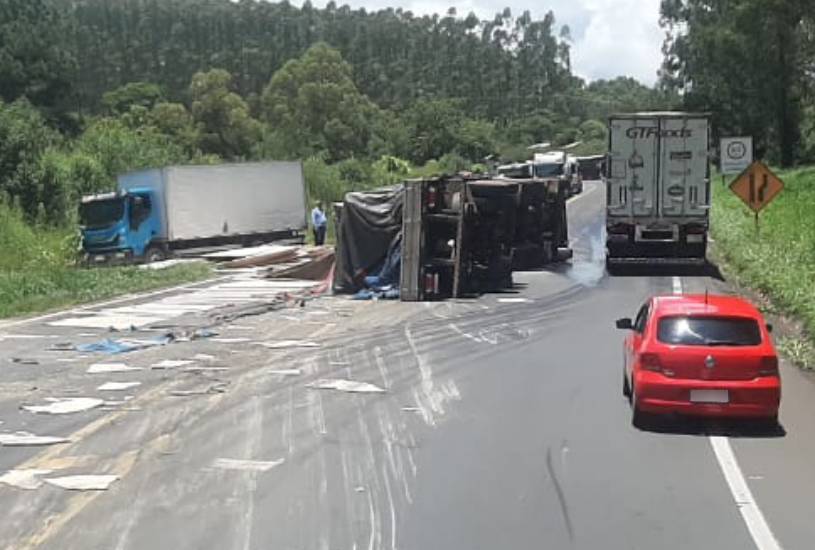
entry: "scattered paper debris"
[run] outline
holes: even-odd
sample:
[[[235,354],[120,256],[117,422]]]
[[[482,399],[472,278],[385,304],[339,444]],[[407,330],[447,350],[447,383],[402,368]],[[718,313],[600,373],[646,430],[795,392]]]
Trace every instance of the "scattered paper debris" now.
[[[156,370],[165,369],[170,369],[191,364],[194,362],[191,360],[176,360],[166,359],[151,365],[151,369],[158,369]]]
[[[183,397],[203,395],[212,394],[225,393],[227,389],[228,383],[222,382],[205,387],[203,387],[186,390],[171,390],[168,394],[178,397]]]
[[[351,362],[345,361],[330,361],[329,364],[331,366],[349,366]]]
[[[214,461],[212,466],[215,468],[230,470],[238,470],[260,472],[265,472],[283,463],[284,459],[273,460],[271,461],[247,460],[223,458],[219,458]]]
[[[21,408],[33,413],[54,414],[68,414],[92,409],[103,405],[104,401],[101,399],[81,397],[79,398],[66,398],[52,399],[48,405],[23,405]]]
[[[206,361],[212,361],[216,360],[216,357],[209,354],[199,353],[193,356],[194,361],[195,360]]]
[[[301,374],[301,369],[274,369],[267,371],[271,374],[281,375],[286,376],[296,376]]]
[[[385,393],[386,390],[373,384],[345,379],[320,379],[306,386],[314,389],[327,389],[353,393]]]
[[[229,367],[207,366],[190,366],[184,368],[183,371],[186,372],[200,373],[205,372],[221,372],[229,370]]]
[[[530,300],[526,298],[499,298],[497,301],[500,303],[526,303],[530,302]]]
[[[227,344],[234,343],[245,343],[251,340],[248,338],[239,337],[233,338],[216,337],[211,339],[212,342],[223,343]]]
[[[107,490],[113,482],[120,478],[116,475],[74,475],[54,478],[49,478],[43,479],[47,483],[68,490]]]
[[[96,389],[99,391],[123,391],[141,385],[141,382],[108,382],[101,385]]]
[[[28,432],[20,431],[20,432],[0,434],[0,445],[7,446],[41,446],[69,442],[70,440],[66,438],[53,436],[38,436]]]
[[[354,490],[358,493],[362,493],[366,491],[366,488],[363,486],[356,486]]]
[[[270,349],[299,348],[307,348],[320,347],[320,344],[312,341],[296,340],[279,340],[281,341],[267,342],[259,342],[255,344]]]
[[[129,366],[124,363],[97,363],[89,366],[86,373],[90,374],[111,373],[130,372],[143,370],[142,367],[135,367]]]
[[[406,406],[401,408],[401,411],[406,412],[419,412],[422,410],[418,407],[410,406]]]
[[[50,474],[53,470],[43,469],[22,469],[20,470],[10,470],[4,473],[0,478],[0,483],[19,488],[29,490],[38,489],[42,484],[42,480],[39,479],[39,476]]]

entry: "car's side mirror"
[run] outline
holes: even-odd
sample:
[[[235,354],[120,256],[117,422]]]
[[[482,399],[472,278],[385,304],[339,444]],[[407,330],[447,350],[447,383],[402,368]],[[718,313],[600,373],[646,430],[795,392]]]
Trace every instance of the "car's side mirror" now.
[[[767,331],[771,333],[773,332],[773,325],[769,323],[767,323],[766,326]]]
[[[628,330],[633,329],[633,324],[631,318],[622,318],[616,320],[615,324],[617,329]]]

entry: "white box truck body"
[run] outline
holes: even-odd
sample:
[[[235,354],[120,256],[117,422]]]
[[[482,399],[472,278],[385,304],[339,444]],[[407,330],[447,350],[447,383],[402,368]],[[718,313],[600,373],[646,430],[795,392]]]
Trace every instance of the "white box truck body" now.
[[[606,165],[607,215],[607,263],[705,263],[710,203],[709,118],[707,114],[672,112],[648,112],[613,115],[609,121],[609,150]]]
[[[87,253],[97,261],[116,256],[128,259],[154,261],[181,249],[215,247],[229,244],[250,245],[280,239],[302,239],[307,226],[306,191],[301,162],[259,162],[253,163],[200,166],[173,166],[127,173],[118,177],[118,193],[83,198],[80,211],[83,221],[83,245]]]

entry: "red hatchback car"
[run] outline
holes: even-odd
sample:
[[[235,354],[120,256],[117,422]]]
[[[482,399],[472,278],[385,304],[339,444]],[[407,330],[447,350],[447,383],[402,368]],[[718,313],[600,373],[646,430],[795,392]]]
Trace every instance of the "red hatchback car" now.
[[[738,297],[706,295],[673,295],[652,297],[643,305],[634,321],[628,318],[617,320],[617,328],[631,330],[625,339],[623,392],[631,401],[634,425],[640,426],[649,414],[671,413],[717,417],[747,417],[765,420],[774,426],[777,422],[781,391],[777,355],[769,334],[771,328],[753,305]]]

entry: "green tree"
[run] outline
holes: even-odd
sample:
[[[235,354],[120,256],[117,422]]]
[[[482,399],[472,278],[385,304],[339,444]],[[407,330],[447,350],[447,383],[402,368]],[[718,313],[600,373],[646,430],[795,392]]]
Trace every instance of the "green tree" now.
[[[138,106],[149,110],[163,98],[163,94],[160,87],[156,84],[145,82],[131,82],[112,91],[106,92],[102,97],[102,105],[107,113],[111,115],[120,115],[128,112],[134,106]]]
[[[4,0],[0,9],[0,99],[10,102],[23,97],[42,109],[50,116],[60,119],[64,118],[69,110],[74,109],[71,81],[76,61],[65,40],[63,19],[51,3],[45,0]]]
[[[192,116],[200,131],[199,146],[203,152],[215,154],[228,159],[246,158],[250,155],[253,146],[261,137],[261,127],[258,121],[251,117],[247,103],[236,93],[230,90],[232,76],[223,69],[213,69],[207,72],[199,72],[193,76],[189,91],[192,99]]]
[[[359,92],[353,80],[351,66],[343,60],[339,52],[320,42],[308,49],[300,58],[290,61],[274,74],[263,93],[262,100],[265,118],[272,128],[280,132],[291,142],[291,152],[303,155],[327,150],[330,159],[337,159],[368,154],[371,135],[371,124],[378,111],[369,99]]]

